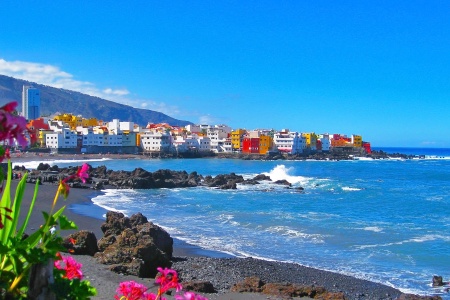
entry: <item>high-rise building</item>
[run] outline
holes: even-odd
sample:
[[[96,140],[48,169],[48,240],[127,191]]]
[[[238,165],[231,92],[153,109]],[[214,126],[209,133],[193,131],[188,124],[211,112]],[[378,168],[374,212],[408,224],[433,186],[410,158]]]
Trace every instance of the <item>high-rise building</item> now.
[[[31,120],[36,119],[40,117],[40,93],[39,89],[24,85],[23,87],[22,98],[22,114],[27,120]]]

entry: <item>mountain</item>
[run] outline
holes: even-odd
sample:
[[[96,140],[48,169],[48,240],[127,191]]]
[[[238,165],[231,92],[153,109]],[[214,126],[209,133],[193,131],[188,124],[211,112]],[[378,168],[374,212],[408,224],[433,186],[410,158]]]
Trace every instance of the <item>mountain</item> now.
[[[55,113],[71,113],[75,115],[81,115],[85,118],[94,118],[108,122],[118,118],[121,121],[131,121],[138,125],[145,126],[149,123],[166,123],[176,126],[185,126],[193,123],[186,121],[175,119],[162,113],[146,109],[140,109],[92,96],[73,91],[51,87],[11,77],[0,75],[0,106],[12,101],[17,101],[19,104],[17,109],[21,112],[22,100],[22,93],[23,85],[28,85],[39,89],[41,96],[41,115],[45,116],[49,116]]]

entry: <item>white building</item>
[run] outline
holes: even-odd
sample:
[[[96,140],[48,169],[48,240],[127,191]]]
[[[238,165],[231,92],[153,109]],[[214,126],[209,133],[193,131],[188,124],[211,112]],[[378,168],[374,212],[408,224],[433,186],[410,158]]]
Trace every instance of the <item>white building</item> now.
[[[199,137],[197,138],[198,146],[198,150],[202,152],[209,151],[211,151],[211,139],[208,137]]]
[[[145,151],[156,152],[165,152],[169,151],[172,143],[171,142],[171,135],[167,133],[155,132],[149,131],[141,134],[141,146]]]
[[[322,151],[330,151],[331,146],[330,135],[328,134],[321,134],[317,136],[320,141],[322,146]]]
[[[217,153],[218,152],[224,152],[225,150],[226,149],[222,146],[226,143],[226,139],[229,138],[232,130],[230,126],[224,125],[216,125],[212,126],[208,126],[206,130],[207,136],[210,140],[211,145],[210,146],[210,150]]]
[[[60,133],[58,132],[46,134],[46,146],[47,148],[56,149],[64,149],[73,148],[73,149],[77,147],[77,133],[67,128],[63,128]]]
[[[24,85],[23,87],[22,98],[22,114],[27,120],[31,120],[36,119],[40,117],[40,93],[39,89]]]
[[[88,146],[103,146],[104,144],[104,134],[102,133],[95,133],[93,129],[92,128],[88,128],[82,127],[78,126],[80,127],[77,127],[77,131],[82,138],[82,145],[83,147]]]
[[[306,149],[306,139],[297,132],[290,132],[286,129],[282,129],[284,130],[274,133],[274,144],[280,152],[292,154],[298,154],[303,153],[304,149]]]

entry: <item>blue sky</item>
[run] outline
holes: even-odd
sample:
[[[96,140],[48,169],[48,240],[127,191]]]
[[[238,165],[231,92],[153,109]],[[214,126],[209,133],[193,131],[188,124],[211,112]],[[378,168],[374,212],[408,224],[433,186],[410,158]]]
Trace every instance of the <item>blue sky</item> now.
[[[227,124],[234,128],[287,128],[297,131],[323,133],[360,134],[375,146],[450,147],[450,1],[173,1],[4,1],[0,2],[0,74],[82,92],[137,107],[160,111],[176,118],[198,123]]]

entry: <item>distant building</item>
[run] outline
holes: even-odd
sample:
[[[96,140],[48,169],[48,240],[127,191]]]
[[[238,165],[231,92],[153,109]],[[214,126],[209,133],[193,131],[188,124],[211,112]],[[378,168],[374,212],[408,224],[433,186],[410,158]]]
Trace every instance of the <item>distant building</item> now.
[[[23,87],[22,98],[22,114],[27,120],[31,120],[36,119],[40,117],[40,93],[39,89],[24,85]]]

